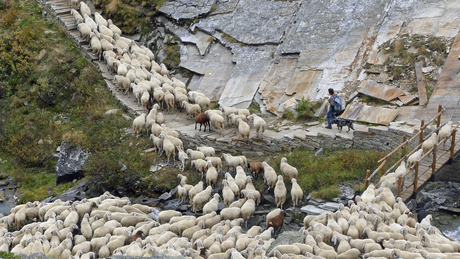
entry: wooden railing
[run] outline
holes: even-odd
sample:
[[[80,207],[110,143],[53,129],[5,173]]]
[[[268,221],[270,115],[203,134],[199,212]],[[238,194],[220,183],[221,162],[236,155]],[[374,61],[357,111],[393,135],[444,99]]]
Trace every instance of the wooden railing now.
[[[450,153],[449,160],[453,159],[455,148],[455,136],[460,123],[453,128],[453,129],[450,135],[442,140],[427,152],[412,166],[408,170],[402,177],[401,175],[396,183],[398,184],[397,193],[398,197],[399,197],[406,192],[413,186],[413,191],[416,192],[418,188],[418,179],[431,171],[431,175],[435,174],[437,169],[436,166],[436,161],[448,153]],[[373,177],[379,172],[381,172],[380,177],[387,175],[389,173],[394,171],[393,169],[397,166],[404,160],[421,148],[424,140],[423,133],[427,126],[428,126],[436,120],[436,127],[425,139],[429,138],[435,132],[438,134],[441,127],[441,116],[445,110],[439,104],[438,112],[431,120],[426,123],[422,120],[419,132],[418,132],[407,141],[405,135],[403,138],[403,143],[401,144],[392,151],[386,155],[383,153],[381,159],[377,162],[381,164],[371,174],[369,169],[366,173],[365,188],[367,188]],[[433,154],[431,164],[423,172],[419,172],[420,163],[431,154]],[[437,154],[437,149],[442,144],[444,145],[451,136],[451,147],[440,154]],[[405,155],[405,149],[411,142],[417,138],[418,136],[418,144],[412,151]],[[391,158],[392,159],[398,152],[400,151],[400,159],[392,165],[385,171],[385,167]],[[414,173],[414,181],[403,186],[403,179],[411,173]],[[380,184],[379,180],[376,185]]]

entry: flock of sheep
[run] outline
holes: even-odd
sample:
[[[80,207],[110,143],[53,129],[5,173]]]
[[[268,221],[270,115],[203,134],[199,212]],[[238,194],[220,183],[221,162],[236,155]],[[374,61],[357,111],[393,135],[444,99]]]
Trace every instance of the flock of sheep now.
[[[226,126],[234,125],[243,139],[248,139],[250,128],[248,123],[251,119],[259,138],[267,126],[263,119],[245,109],[223,107],[219,110],[210,110],[210,99],[197,91],[187,91],[184,83],[173,77],[169,79],[169,72],[165,65],[155,63],[153,54],[149,49],[121,36],[121,30],[96,12],[93,17],[86,3],[71,0],[73,7],[80,6],[80,11],[71,10],[81,35],[89,42],[94,53],[105,60],[108,66],[115,74],[115,82],[129,95],[131,91],[145,111],[133,120],[133,130],[137,136],[145,127],[159,155],[165,154],[168,160],[180,161],[179,167],[184,171],[188,160],[197,173],[201,174],[202,181],[195,185],[187,184],[187,177],[179,174],[178,194],[182,202],[189,202],[193,212],[202,211],[202,216],[185,216],[176,211],[161,211],[157,217],[152,213],[156,209],[143,205],[130,203],[129,198],[119,198],[106,193],[102,196],[71,203],[58,200],[52,203],[29,203],[12,208],[11,214],[0,218],[0,250],[20,254],[44,253],[47,257],[60,258],[104,258],[111,255],[150,256],[156,253],[189,258],[237,259],[242,258],[348,258],[460,258],[460,245],[445,238],[438,229],[430,225],[431,215],[417,223],[400,198],[395,199],[393,186],[396,178],[408,171],[404,162],[395,172],[382,178],[379,189],[372,184],[347,207],[342,205],[336,213],[328,212],[317,216],[309,215],[304,218],[304,226],[300,231],[303,236],[303,242],[277,246],[267,253],[276,232],[282,227],[284,220],[283,206],[286,201],[287,191],[283,177],[265,162],[248,163],[246,157],[227,154],[218,157],[212,147],[201,147],[185,150],[177,131],[167,127],[161,108],[173,112],[175,107],[186,110],[187,115],[195,117],[195,129],[198,124],[219,129],[222,134]],[[267,214],[265,227],[255,226],[247,229],[248,221],[261,201],[261,194],[252,183],[253,177],[257,178],[261,174],[268,187],[267,192],[272,188],[278,208]],[[298,171],[283,158],[279,169],[292,183],[291,195],[293,206],[298,205],[304,194],[297,181]],[[452,130],[452,122],[450,122],[424,142],[421,149],[408,158],[407,166],[411,166],[438,141],[449,136]],[[223,187],[221,194],[211,193],[221,175]],[[229,169],[234,169],[234,176],[229,172],[224,173],[222,157]],[[225,208],[218,213],[218,205],[222,198]],[[251,175],[246,175],[245,167],[250,167]]]

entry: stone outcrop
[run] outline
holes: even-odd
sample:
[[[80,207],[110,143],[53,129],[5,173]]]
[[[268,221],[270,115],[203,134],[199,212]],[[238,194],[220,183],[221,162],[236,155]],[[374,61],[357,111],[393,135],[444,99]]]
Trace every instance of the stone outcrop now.
[[[73,146],[66,142],[62,142],[60,148],[59,158],[56,167],[56,184],[72,181],[72,180],[82,178],[84,175],[84,170],[85,164],[89,156],[90,152],[84,150],[79,146]]]

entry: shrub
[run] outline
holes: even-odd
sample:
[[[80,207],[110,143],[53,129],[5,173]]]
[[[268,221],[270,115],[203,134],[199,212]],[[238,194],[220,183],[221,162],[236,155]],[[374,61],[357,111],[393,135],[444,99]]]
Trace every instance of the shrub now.
[[[308,120],[312,118],[313,118],[314,114],[311,103],[309,100],[302,97],[302,99],[298,101],[296,106],[294,110],[298,113],[297,119],[304,119]]]

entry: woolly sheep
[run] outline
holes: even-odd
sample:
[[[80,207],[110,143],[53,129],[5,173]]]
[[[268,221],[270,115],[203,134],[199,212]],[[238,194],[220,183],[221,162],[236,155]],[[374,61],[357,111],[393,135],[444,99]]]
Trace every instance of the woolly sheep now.
[[[238,130],[240,134],[243,138],[243,139],[248,140],[250,131],[250,128],[248,124],[241,119],[239,119],[237,120],[238,126]]]
[[[245,188],[246,184],[247,177],[242,167],[241,166],[237,166],[236,169],[235,181],[237,184],[239,189],[241,190]]]
[[[239,195],[240,191],[240,190],[234,179],[229,172],[225,173],[225,177],[228,183],[230,188],[234,193],[234,195]]]
[[[243,159],[239,157],[235,157],[229,154],[223,154],[222,156],[226,162],[228,167],[228,168],[232,167],[236,169],[237,166],[244,166],[245,164],[244,160]]]
[[[83,18],[80,13],[76,10],[75,9],[71,9],[71,14],[73,15],[75,22],[77,25],[84,22]]]
[[[91,11],[89,7],[82,1],[81,3],[80,1],[80,12],[82,15],[86,15],[85,14],[89,16],[91,15]]]
[[[247,117],[249,120],[252,119],[253,119],[253,123],[254,127],[256,130],[256,135],[257,137],[261,137],[263,134],[266,128],[266,122],[262,118],[255,114],[254,114]]]
[[[248,122],[247,118],[243,115],[230,114],[229,117],[229,122],[230,120],[229,124],[231,124],[235,126],[237,128],[238,128],[238,124],[237,120],[240,119],[241,119],[245,122]]]
[[[199,182],[193,187],[189,190],[189,199],[191,205],[192,203],[193,199],[196,194],[202,191],[203,191],[203,185],[204,185],[202,181]]]
[[[189,158],[187,154],[188,153],[185,153],[179,146],[178,149],[178,160],[181,161],[181,165],[180,167],[182,168],[180,168],[182,172],[184,171],[186,162],[185,160],[188,160]]]
[[[231,208],[226,208],[221,211],[220,214],[221,219],[226,220],[228,219],[231,220],[235,219],[240,217],[241,213],[241,209],[237,207],[229,207]]]
[[[437,144],[437,135],[436,133],[432,133],[432,135],[422,143],[421,149],[422,149],[424,154],[425,154],[434,147],[435,144]]]
[[[223,193],[224,205],[227,207],[229,207],[232,202],[234,201],[235,195],[229,186],[228,182],[227,180],[223,180],[222,183],[224,187],[223,188],[222,195]]]
[[[212,187],[210,186],[209,185],[206,189],[198,193],[193,197],[192,202],[192,211],[194,212],[198,212],[196,211],[201,210],[205,202],[208,201],[211,196]]]
[[[281,172],[285,175],[289,177],[290,179],[297,178],[298,174],[298,170],[294,167],[290,165],[287,162],[287,160],[284,156],[281,160],[280,167]]]
[[[250,193],[249,192],[247,201],[245,202],[241,208],[241,216],[245,222],[246,224],[246,228],[248,227],[247,224],[249,219],[255,211],[255,206],[256,206],[254,194]]]
[[[148,92],[146,91],[144,91],[141,97],[141,101],[143,109],[144,112],[148,112],[147,105],[150,99],[150,96]]]
[[[262,164],[262,165],[264,169],[264,181],[268,186],[267,192],[270,188],[274,188],[276,184],[278,178],[277,177],[276,171],[269,165],[264,161]]]
[[[442,141],[445,138],[449,137],[452,131],[452,126],[453,122],[451,121],[450,121],[440,129],[439,132],[437,139],[438,142]],[[446,140],[444,143],[444,145],[446,144],[447,140],[447,139]]]
[[[259,174],[264,172],[263,169],[262,162],[252,162],[247,164],[250,169],[250,171],[256,179]]]
[[[197,150],[202,152],[206,157],[207,157],[211,156],[209,157],[215,156],[215,149],[212,147],[200,146],[202,147],[197,147]]]
[[[143,129],[141,128],[145,127],[145,122],[146,114],[144,113],[143,112],[140,116],[136,117],[133,121],[133,130],[135,135],[139,135],[137,134]]]
[[[261,200],[261,195],[259,191],[257,191],[252,182],[252,177],[248,176],[247,177],[246,184],[246,188],[241,191],[241,192],[246,198],[250,191],[254,196],[256,200],[258,206],[259,205]]]
[[[223,106],[220,108],[223,113],[224,113],[226,121],[230,120],[229,119],[229,115],[232,114],[236,114],[238,113],[238,109],[233,107],[229,107]]]
[[[221,131],[221,135],[223,135],[225,128],[224,119],[223,117],[219,115],[214,113],[209,113],[208,111],[204,112],[210,116],[211,125],[212,124],[216,129],[220,129]]]
[[[278,208],[279,206],[282,210],[282,205],[285,204],[287,191],[284,183],[283,178],[280,174],[278,177],[278,180],[275,187],[274,192],[277,205]]]
[[[216,169],[212,164],[211,162],[207,162],[206,166],[208,167],[206,175],[206,181],[207,185],[214,186],[215,186],[216,182],[217,182],[218,174]]]
[[[111,19],[108,19],[107,21],[108,25],[107,27],[111,30],[112,30],[114,34],[114,38],[115,38],[117,34],[119,37],[122,33],[122,31],[115,25],[113,23]]]
[[[407,162],[406,164],[407,168],[411,168],[418,160],[419,162],[421,158],[423,153],[423,149],[420,149],[418,150],[408,157]]]
[[[222,162],[221,158],[217,157],[209,156],[207,156],[205,160],[208,161],[210,161],[214,167],[216,167],[218,173],[219,171],[219,174],[222,170]]]
[[[206,168],[207,161],[206,161],[202,159],[198,159],[194,160],[191,160],[191,166],[196,168],[197,172],[200,172],[201,174],[201,179],[203,178],[204,172]]]
[[[86,23],[91,29],[91,31],[97,31],[97,25],[91,17],[87,15],[82,13],[83,15],[85,25]]]
[[[85,41],[89,42],[90,40],[91,29],[88,25],[84,23],[81,23],[77,25],[77,29],[80,33],[80,34],[83,38]]]
[[[201,159],[203,160],[205,159],[205,155],[200,151],[193,150],[191,149],[187,149],[186,151],[188,155],[189,155],[191,160]]]
[[[125,94],[128,94],[128,98],[129,96],[130,90],[129,92],[130,86],[130,81],[127,77],[118,75],[115,75],[114,78],[117,85],[121,87],[124,91]]]
[[[213,199],[212,199],[207,203],[203,206],[203,214],[207,214],[213,212],[213,211],[217,211],[218,207],[218,202],[219,204],[220,197],[218,193],[215,193]]]
[[[102,48],[104,51],[111,50],[115,47],[110,43],[110,42],[105,39],[101,39]]]
[[[173,113],[174,111],[175,98],[173,94],[167,91],[165,93],[164,101],[166,105],[167,111]],[[170,110],[171,108],[171,112]]]
[[[175,146],[172,142],[170,138],[163,132],[160,134],[160,138],[164,139],[163,140],[163,150],[165,151],[167,158],[167,162],[169,165],[169,160],[171,156],[173,159],[174,165],[175,163]]]
[[[105,26],[108,26],[108,24],[107,20],[102,17],[102,15],[97,12],[94,13],[95,21],[96,23],[100,23]]]
[[[294,207],[298,205],[300,200],[302,200],[303,196],[303,192],[300,186],[295,178],[291,179],[292,184],[291,195]]]
[[[249,110],[247,109],[236,109],[238,110],[237,113],[239,115],[245,115],[243,116],[247,117],[251,115]]]
[[[197,104],[191,104],[186,101],[182,101],[182,107],[186,109],[186,114],[188,115],[201,114],[201,107]]]

